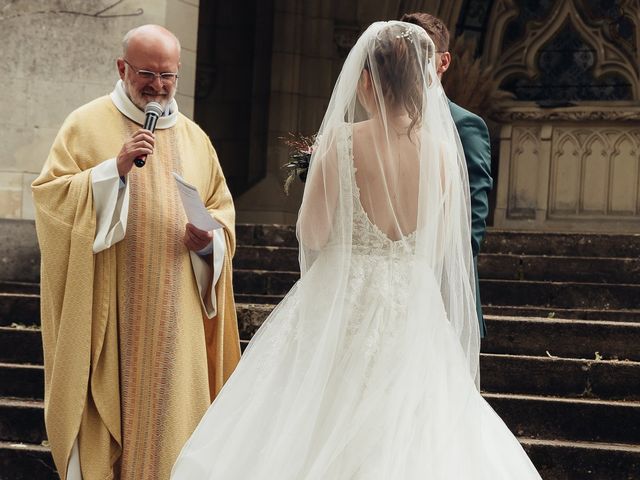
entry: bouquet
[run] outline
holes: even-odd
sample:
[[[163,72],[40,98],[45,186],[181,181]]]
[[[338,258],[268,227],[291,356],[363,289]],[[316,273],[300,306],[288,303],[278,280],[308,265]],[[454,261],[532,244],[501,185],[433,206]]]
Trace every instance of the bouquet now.
[[[299,133],[290,133],[285,137],[281,137],[282,142],[289,147],[289,161],[281,167],[287,170],[287,175],[285,181],[284,188],[285,194],[289,194],[290,187],[296,177],[305,183],[310,162],[311,156],[313,152],[316,135],[307,136]]]

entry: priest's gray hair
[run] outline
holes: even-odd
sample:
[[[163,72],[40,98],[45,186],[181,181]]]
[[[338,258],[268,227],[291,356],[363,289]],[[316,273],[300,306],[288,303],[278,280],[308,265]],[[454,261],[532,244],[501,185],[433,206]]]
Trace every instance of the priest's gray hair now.
[[[150,24],[148,25],[144,25],[135,27],[127,32],[124,36],[122,41],[123,55],[126,55],[129,41],[138,30],[142,28],[155,27],[166,32],[175,40],[178,50],[181,51],[181,45],[179,40],[175,34],[164,27],[157,25]]]

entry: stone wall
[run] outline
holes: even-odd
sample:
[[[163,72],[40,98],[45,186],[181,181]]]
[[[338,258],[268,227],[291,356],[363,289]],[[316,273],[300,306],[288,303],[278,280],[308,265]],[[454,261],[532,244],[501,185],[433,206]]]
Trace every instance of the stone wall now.
[[[0,103],[4,106],[0,124],[0,218],[33,218],[30,185],[41,169],[57,131],[65,118],[72,110],[92,99],[110,93],[118,77],[115,61],[121,54],[121,39],[128,30],[138,25],[149,23],[161,24],[173,31],[182,42],[182,68],[177,98],[182,112],[188,116],[192,116],[195,75],[195,63],[197,39],[198,0],[109,0],[91,1],[69,0],[0,0],[0,64],[3,70]]]
[[[250,222],[257,221],[269,223],[294,223],[300,203],[302,188],[300,184],[295,185],[289,197],[283,194],[284,173],[281,168],[287,158],[287,149],[278,139],[289,132],[314,133],[319,128],[324,110],[330,96],[333,80],[332,64],[335,53],[333,38],[334,25],[331,2],[318,0],[312,1],[274,1],[272,52],[270,79],[271,87],[268,116],[266,177],[236,201],[239,221]]]
[[[494,225],[502,228],[535,230],[572,231],[639,232],[640,228],[640,130],[637,125],[640,118],[640,109],[627,106],[575,107],[542,111],[536,108],[514,107],[502,114],[512,119],[502,128],[500,149],[501,169],[497,180],[498,194]]]

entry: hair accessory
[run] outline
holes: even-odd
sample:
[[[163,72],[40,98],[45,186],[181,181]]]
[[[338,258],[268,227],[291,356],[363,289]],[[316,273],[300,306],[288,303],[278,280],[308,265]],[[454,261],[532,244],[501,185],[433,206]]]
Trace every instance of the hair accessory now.
[[[407,39],[411,38],[411,35],[412,33],[408,28],[394,38],[399,39],[403,38]]]

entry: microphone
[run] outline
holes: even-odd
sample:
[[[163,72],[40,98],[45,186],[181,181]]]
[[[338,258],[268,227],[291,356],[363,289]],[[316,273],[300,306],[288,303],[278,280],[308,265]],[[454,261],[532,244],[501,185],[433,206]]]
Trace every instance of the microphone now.
[[[160,104],[156,102],[149,102],[145,108],[145,120],[143,128],[152,132],[154,132],[158,118],[163,114],[164,110]],[[142,155],[134,159],[134,164],[139,168],[144,166],[146,162],[146,155]]]

